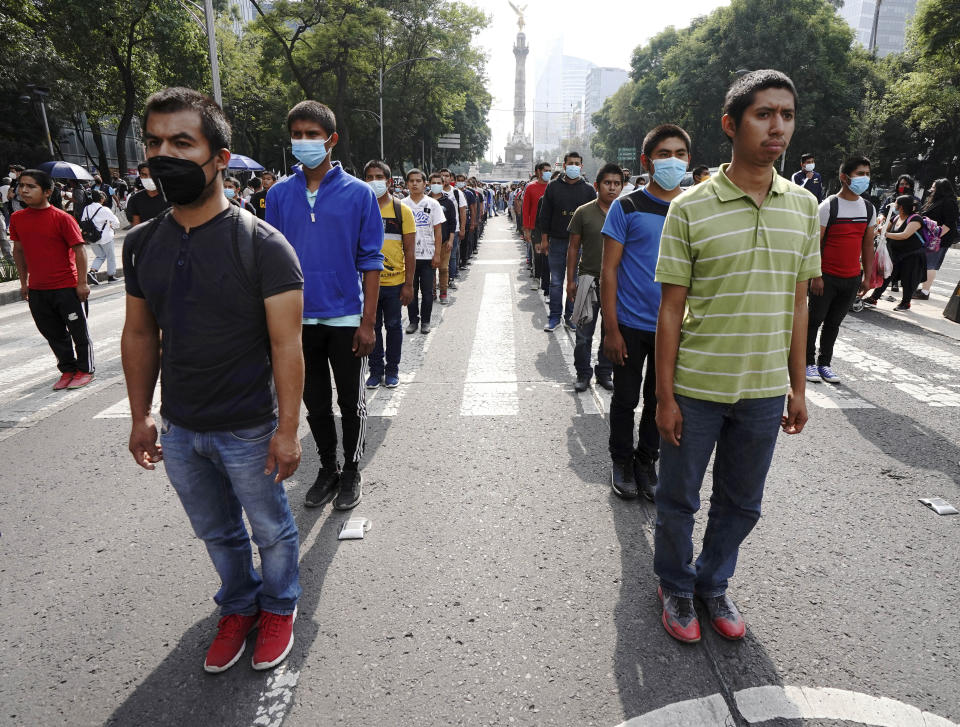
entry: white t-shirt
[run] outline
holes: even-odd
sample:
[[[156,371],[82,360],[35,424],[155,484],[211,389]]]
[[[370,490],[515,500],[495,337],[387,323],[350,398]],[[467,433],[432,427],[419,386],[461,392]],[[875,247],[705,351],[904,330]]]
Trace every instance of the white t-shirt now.
[[[846,200],[838,196],[838,208],[837,219],[850,219],[861,218],[866,215],[867,207],[866,201],[860,197],[854,201]],[[821,227],[826,227],[829,220],[830,197],[821,202],[818,209],[820,224]],[[874,209],[871,217],[867,225],[868,228],[876,224],[876,210]]]
[[[96,244],[101,244],[112,243],[114,239],[114,228],[120,227],[120,221],[112,211],[99,203],[92,202],[82,209],[81,219],[91,219],[98,229],[102,228],[100,240]]]
[[[444,195],[453,202],[458,212],[456,216],[456,226],[454,232],[460,233],[459,210],[467,207],[466,197],[461,191],[454,188],[452,188],[448,191],[443,191]]]
[[[413,213],[416,226],[415,258],[419,260],[433,259],[435,252],[435,245],[434,226],[443,224],[446,220],[442,206],[434,199],[425,195],[417,204],[409,197],[404,198],[401,203],[410,208]]]

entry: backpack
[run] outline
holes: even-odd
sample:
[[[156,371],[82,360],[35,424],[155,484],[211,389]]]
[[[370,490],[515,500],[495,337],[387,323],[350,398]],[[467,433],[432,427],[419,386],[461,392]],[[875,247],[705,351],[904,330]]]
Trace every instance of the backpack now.
[[[241,264],[244,281],[249,292],[258,298],[262,296],[256,260],[259,249],[260,239],[258,233],[258,220],[257,216],[246,210],[239,209],[234,219],[234,223],[232,227],[232,241],[234,252]],[[136,242],[137,247],[133,251],[134,260],[138,250],[143,248],[152,237],[160,225],[172,212],[169,208],[150,221],[142,239]]]
[[[839,195],[835,194],[828,197],[829,205],[829,212],[827,224],[825,227],[824,236],[831,225],[835,223],[838,217],[839,201]],[[873,217],[875,209],[872,203],[865,198],[861,197],[866,206],[866,217],[869,226],[869,220]]]
[[[924,249],[929,252],[937,252],[940,250],[943,233],[942,227],[937,222],[930,218],[919,215],[912,215],[910,219],[917,218],[920,222],[920,228],[916,233],[922,241]]]
[[[98,229],[94,222],[93,218],[83,217],[79,223],[82,236],[85,242],[90,243],[96,243],[100,241],[103,231],[108,223],[106,222]],[[97,213],[93,213],[95,218]]]

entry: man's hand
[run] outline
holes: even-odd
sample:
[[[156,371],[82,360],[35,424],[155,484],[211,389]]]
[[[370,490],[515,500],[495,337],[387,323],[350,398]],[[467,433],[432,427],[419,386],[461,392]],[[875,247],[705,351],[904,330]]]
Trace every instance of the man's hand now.
[[[578,287],[576,281],[569,281],[566,286],[567,294],[567,298],[575,301]]]
[[[787,414],[782,417],[781,424],[783,431],[787,434],[799,434],[803,429],[808,419],[807,409],[804,394],[795,394],[792,392],[788,394],[787,405]]]
[[[76,288],[77,296],[81,302],[87,301],[90,293],[89,285],[85,282],[80,281]]]
[[[683,417],[675,398],[671,398],[667,400],[658,399],[656,410],[656,424],[662,439],[673,446],[679,446],[682,433]]]
[[[301,445],[295,428],[292,432],[284,432],[278,429],[272,438],[270,442],[264,473],[268,475],[276,471],[274,482],[278,483],[292,475],[298,467],[301,457]]]
[[[412,284],[405,283],[401,286],[400,297],[400,302],[402,306],[407,306],[413,301],[413,289]]]
[[[22,300],[27,301],[29,300],[29,290],[27,285],[21,285],[20,290],[20,295]]]
[[[523,236],[524,240],[528,243],[530,243],[531,239],[531,234],[529,230],[524,228],[523,232]]]
[[[865,296],[867,292],[871,289],[868,281],[866,277],[864,277],[863,281],[862,281],[858,291],[858,296],[861,297]]]
[[[352,349],[356,357],[361,358],[369,355],[372,351],[375,344],[375,332],[372,324],[367,324],[361,323],[354,333]]]
[[[162,446],[158,444],[158,434],[156,425],[152,416],[133,420],[129,443],[129,449],[137,464],[147,470],[155,470],[155,463],[162,460]]]
[[[811,279],[809,289],[811,294],[819,296],[823,294],[824,290],[824,283],[822,277],[819,277]]]
[[[614,365],[623,366],[628,357],[626,344],[619,330],[614,330],[605,334],[603,347],[605,354]]]
[[[440,256],[438,251],[431,260],[431,267],[437,270],[440,266]]]
[[[549,253],[549,238],[546,238],[541,242],[540,249],[541,254],[548,255]]]

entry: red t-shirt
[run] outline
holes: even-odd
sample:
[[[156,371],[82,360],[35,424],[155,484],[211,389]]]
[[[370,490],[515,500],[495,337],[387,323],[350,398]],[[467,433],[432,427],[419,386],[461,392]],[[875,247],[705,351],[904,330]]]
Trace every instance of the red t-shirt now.
[[[71,215],[51,205],[43,209],[26,208],[13,213],[10,219],[10,238],[21,243],[26,259],[28,271],[28,288],[38,290],[47,290],[77,287],[78,281],[74,247],[84,243],[77,221]]]
[[[545,192],[547,184],[543,182],[529,182],[524,189],[523,199],[522,224],[524,228],[536,229],[538,203]],[[533,242],[539,243],[539,240]]]

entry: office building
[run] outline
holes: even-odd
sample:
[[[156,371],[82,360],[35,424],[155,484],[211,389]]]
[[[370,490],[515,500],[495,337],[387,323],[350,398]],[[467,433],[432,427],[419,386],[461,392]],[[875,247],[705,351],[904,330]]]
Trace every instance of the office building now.
[[[918,0],[846,0],[838,12],[855,31],[857,42],[869,49],[876,49],[877,55],[882,56],[903,51],[905,47],[905,38],[907,25],[915,10]]]

